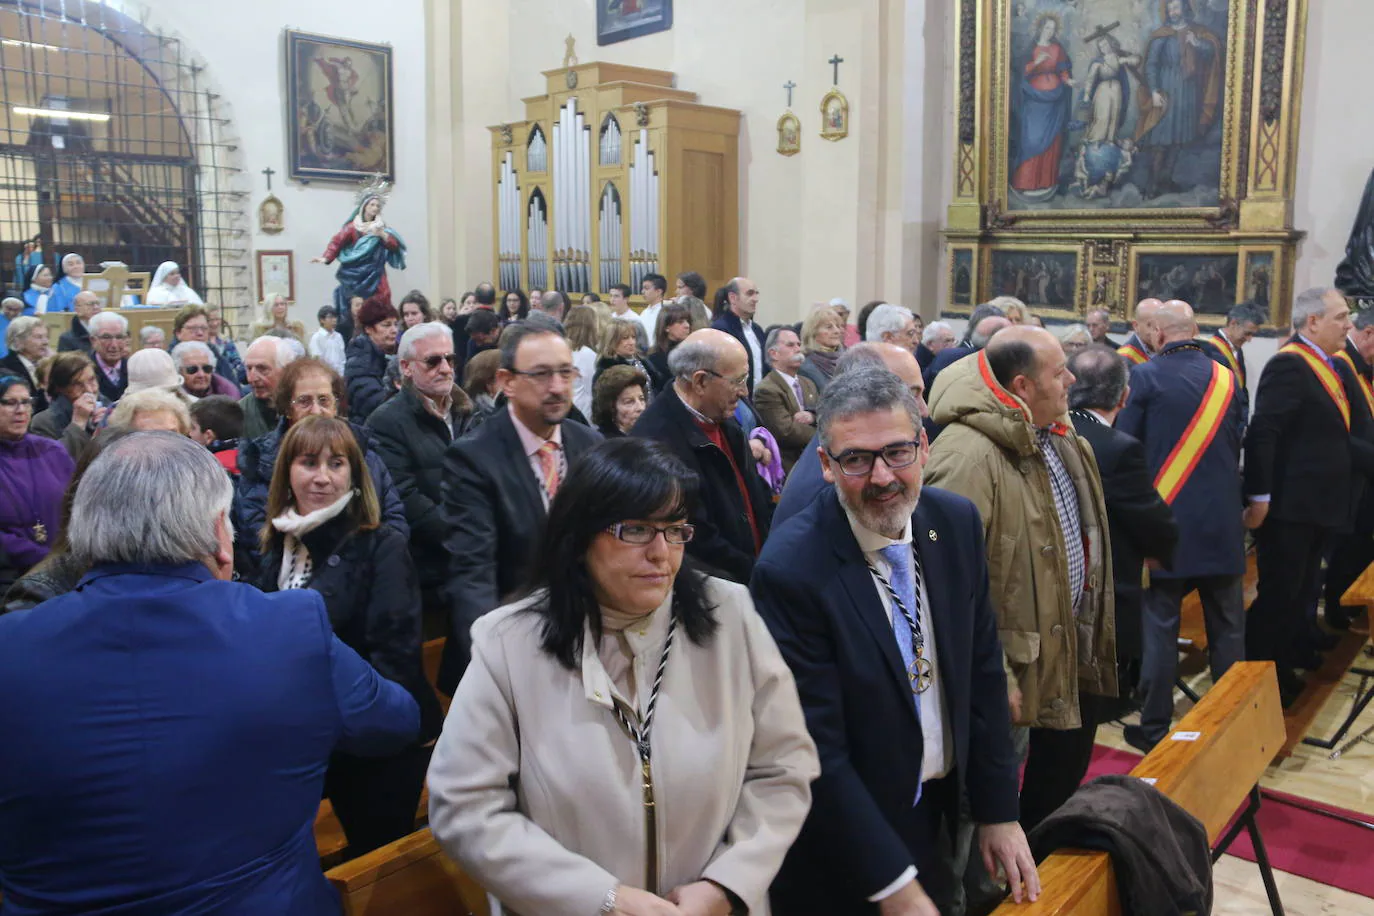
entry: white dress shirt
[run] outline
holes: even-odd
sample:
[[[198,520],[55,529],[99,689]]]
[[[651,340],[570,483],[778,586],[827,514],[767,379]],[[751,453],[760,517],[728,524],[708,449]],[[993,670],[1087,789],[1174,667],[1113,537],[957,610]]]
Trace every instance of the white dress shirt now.
[[[637,317],[645,330],[650,347],[654,346],[657,320],[663,306],[663,300],[651,306],[646,306]]]
[[[744,339],[752,357],[752,385],[756,385],[761,381],[763,374],[764,362],[762,346],[754,332],[754,322],[741,319]]]
[[[547,511],[552,496],[543,485],[544,476],[542,463],[539,457],[540,449],[546,440],[538,436],[519,420],[513,411],[508,411],[509,415],[533,473],[544,507]],[[561,438],[561,424],[555,424],[547,441],[553,442],[557,447],[557,453],[559,460],[559,484],[565,480],[568,472],[568,466]]]
[[[954,767],[953,745],[947,738],[944,723],[946,706],[939,668],[935,633],[930,612],[930,600],[923,567],[919,588],[920,613],[919,621],[925,644],[923,656],[930,661],[936,674],[927,690],[916,696],[923,739],[922,782],[947,776]],[[891,580],[892,568],[880,551],[893,544],[910,545],[912,540],[910,519],[905,525],[900,539],[893,540],[864,527],[846,508],[845,512],[851,529],[865,558],[879,573]],[[895,893],[916,877],[916,869],[912,867],[901,874],[893,883],[868,899],[877,902]],[[894,613],[899,613],[893,606],[887,589],[875,575],[871,579],[891,625]]]

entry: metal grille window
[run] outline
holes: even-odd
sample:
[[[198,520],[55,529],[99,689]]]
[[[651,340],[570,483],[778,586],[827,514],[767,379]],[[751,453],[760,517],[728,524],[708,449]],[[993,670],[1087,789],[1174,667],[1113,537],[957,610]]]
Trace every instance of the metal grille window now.
[[[231,188],[239,173],[228,123],[200,65],[175,37],[160,34],[108,5],[90,0],[0,0],[0,258],[6,288],[14,291],[24,286],[16,261],[29,241],[41,243],[44,262],[54,267],[66,252],[80,253],[93,273],[103,261],[120,261],[135,271],[153,272],[161,261],[174,260],[207,303],[224,306],[226,318],[241,327],[248,319],[249,287],[243,192]]]

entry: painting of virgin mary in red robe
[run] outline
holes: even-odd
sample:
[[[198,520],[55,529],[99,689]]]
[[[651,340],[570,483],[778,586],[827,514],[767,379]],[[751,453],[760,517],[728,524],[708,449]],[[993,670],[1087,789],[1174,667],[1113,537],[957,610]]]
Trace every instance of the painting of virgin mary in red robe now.
[[[1017,89],[1018,113],[1014,127],[1010,186],[1025,197],[1048,198],[1058,190],[1060,164],[1063,152],[1065,133],[1071,116],[1073,95],[1072,63],[1058,39],[1060,23],[1054,15],[1043,15],[1035,23],[1036,44],[1031,50],[1029,60],[1024,64]]]

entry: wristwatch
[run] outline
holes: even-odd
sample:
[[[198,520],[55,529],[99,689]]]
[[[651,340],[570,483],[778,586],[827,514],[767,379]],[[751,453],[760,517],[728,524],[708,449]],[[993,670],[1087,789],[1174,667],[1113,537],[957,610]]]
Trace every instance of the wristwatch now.
[[[598,916],[610,916],[616,911],[617,897],[617,887],[612,887],[607,893],[598,912]]]

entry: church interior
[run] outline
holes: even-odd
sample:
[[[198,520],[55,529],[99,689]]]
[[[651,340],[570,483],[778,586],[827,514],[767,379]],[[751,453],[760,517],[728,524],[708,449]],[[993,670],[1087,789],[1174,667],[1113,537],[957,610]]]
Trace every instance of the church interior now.
[[[170,343],[179,305],[206,304],[242,353],[264,326],[319,328],[321,307],[349,308],[340,230],[367,224],[365,186],[381,187],[390,304],[415,289],[436,304],[477,289],[562,291],[572,304],[627,284],[632,309],[646,308],[645,280],[696,271],[712,293],[743,276],[757,287],[759,328],[798,324],[823,306],[900,303],[927,328],[939,321],[960,338],[979,304],[1011,296],[1046,330],[1065,341],[1105,313],[1112,348],[1138,339],[1145,300],[1189,302],[1199,336],[1216,333],[1245,305],[1257,332],[1245,348],[1248,417],[1266,368],[1296,332],[1294,304],[1304,290],[1339,288],[1354,316],[1374,304],[1374,128],[1358,101],[1374,6],[1365,0],[410,0],[381,7],[363,0],[0,0],[0,270],[9,296],[24,299],[42,264],[60,279],[77,253],[85,269],[68,277],[127,318],[135,351],[157,328]],[[1139,775],[1200,819],[1213,846],[1214,914],[1374,915],[1374,668],[1366,616],[1339,633],[1298,700],[1282,709],[1269,675],[1237,673],[1213,684],[1203,606],[1195,594],[1183,602],[1175,731],[1143,761],[1119,720],[1100,724],[1089,775]],[[397,851],[343,862],[343,833],[326,809],[315,827],[324,869],[352,915],[500,911],[433,843],[422,818]],[[1041,862],[1042,902],[1000,905],[997,916],[1161,912],[1126,908],[1105,855],[1066,849]],[[195,296],[157,305],[169,262]],[[1374,565],[1346,594],[1374,609]],[[53,342],[73,320],[42,294]],[[1257,588],[1253,554],[1244,579],[1247,603]]]

